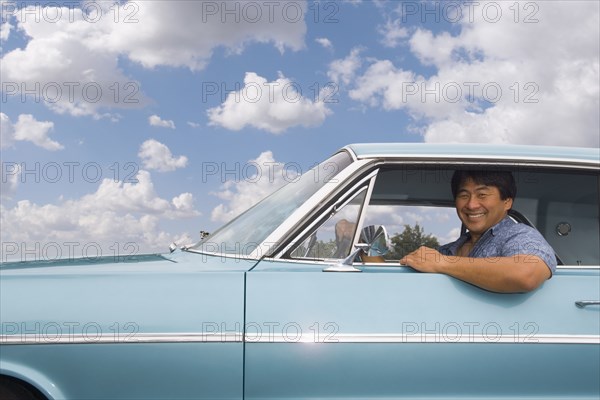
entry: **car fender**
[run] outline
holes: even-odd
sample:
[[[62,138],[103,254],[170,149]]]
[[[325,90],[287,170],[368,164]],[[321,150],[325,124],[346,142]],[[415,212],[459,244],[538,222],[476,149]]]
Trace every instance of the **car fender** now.
[[[0,366],[0,375],[8,376],[25,382],[39,390],[44,396],[50,400],[64,399],[66,397],[55,383],[51,382],[44,374],[30,367],[10,362],[3,362]]]

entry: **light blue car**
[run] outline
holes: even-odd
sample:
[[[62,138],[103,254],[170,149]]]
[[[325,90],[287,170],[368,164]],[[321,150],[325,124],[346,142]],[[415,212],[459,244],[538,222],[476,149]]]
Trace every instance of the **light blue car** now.
[[[0,399],[53,399],[383,399],[598,399],[600,395],[600,154],[598,149],[476,145],[387,144],[351,144],[196,244],[165,254],[102,259],[3,263],[0,272]],[[536,227],[553,247],[559,264],[556,273],[538,289],[528,293],[505,294],[493,293],[445,275],[421,273],[397,261],[419,241],[440,244],[457,239],[461,229],[450,190],[450,177],[457,168],[499,168],[512,171],[518,187],[512,218]],[[363,264],[359,253],[384,256],[385,261]]]

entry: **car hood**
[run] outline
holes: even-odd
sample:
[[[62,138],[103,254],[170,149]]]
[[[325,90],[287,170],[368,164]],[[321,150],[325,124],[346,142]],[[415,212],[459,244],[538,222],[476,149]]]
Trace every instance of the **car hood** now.
[[[117,331],[147,333],[200,332],[206,323],[224,323],[234,324],[243,317],[244,275],[257,261],[185,252],[178,250],[174,254],[160,255],[141,255],[117,259],[110,257],[92,260],[79,259],[73,260],[41,261],[3,264],[0,270],[0,321],[3,335],[25,335],[43,339],[46,331],[51,335],[64,337],[64,333],[86,335],[86,329],[93,334],[109,335]]]
[[[149,254],[118,256],[110,256],[48,260],[9,262],[0,263],[0,277],[43,275],[72,275],[134,273],[171,272],[186,270],[191,271],[246,271],[254,265],[255,261],[250,260],[220,257],[206,254],[192,253],[177,250],[170,254]]]
[[[98,257],[76,258],[64,259],[42,260],[7,262],[0,263],[0,271],[18,270],[25,271],[23,270],[34,269],[36,273],[42,272],[57,271],[57,267],[75,267],[79,269],[92,266],[104,266],[114,264],[135,264],[164,261],[170,259],[163,254],[142,254],[144,255],[120,256],[108,256]]]

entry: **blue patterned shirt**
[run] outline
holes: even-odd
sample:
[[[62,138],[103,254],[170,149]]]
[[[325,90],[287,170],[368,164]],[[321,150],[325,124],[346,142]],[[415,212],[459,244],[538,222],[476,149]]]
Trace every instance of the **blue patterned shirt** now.
[[[475,244],[469,254],[469,257],[479,258],[490,257],[504,257],[516,255],[533,255],[538,257],[544,261],[553,274],[556,268],[557,263],[555,254],[552,248],[537,230],[525,224],[518,223],[507,216],[498,223],[486,231]],[[455,256],[458,250],[466,241],[470,239],[470,235],[468,232],[460,236],[458,240],[441,246],[438,250],[442,254],[450,256]]]

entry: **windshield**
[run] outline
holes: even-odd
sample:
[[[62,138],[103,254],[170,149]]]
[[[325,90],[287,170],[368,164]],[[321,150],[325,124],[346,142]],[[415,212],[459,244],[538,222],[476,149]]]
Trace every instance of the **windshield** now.
[[[329,181],[350,164],[352,160],[348,153],[340,152],[321,163],[303,175],[297,180],[290,182],[234,219],[202,241],[187,250],[215,253],[235,254],[243,257],[247,256],[261,243],[301,205]]]

